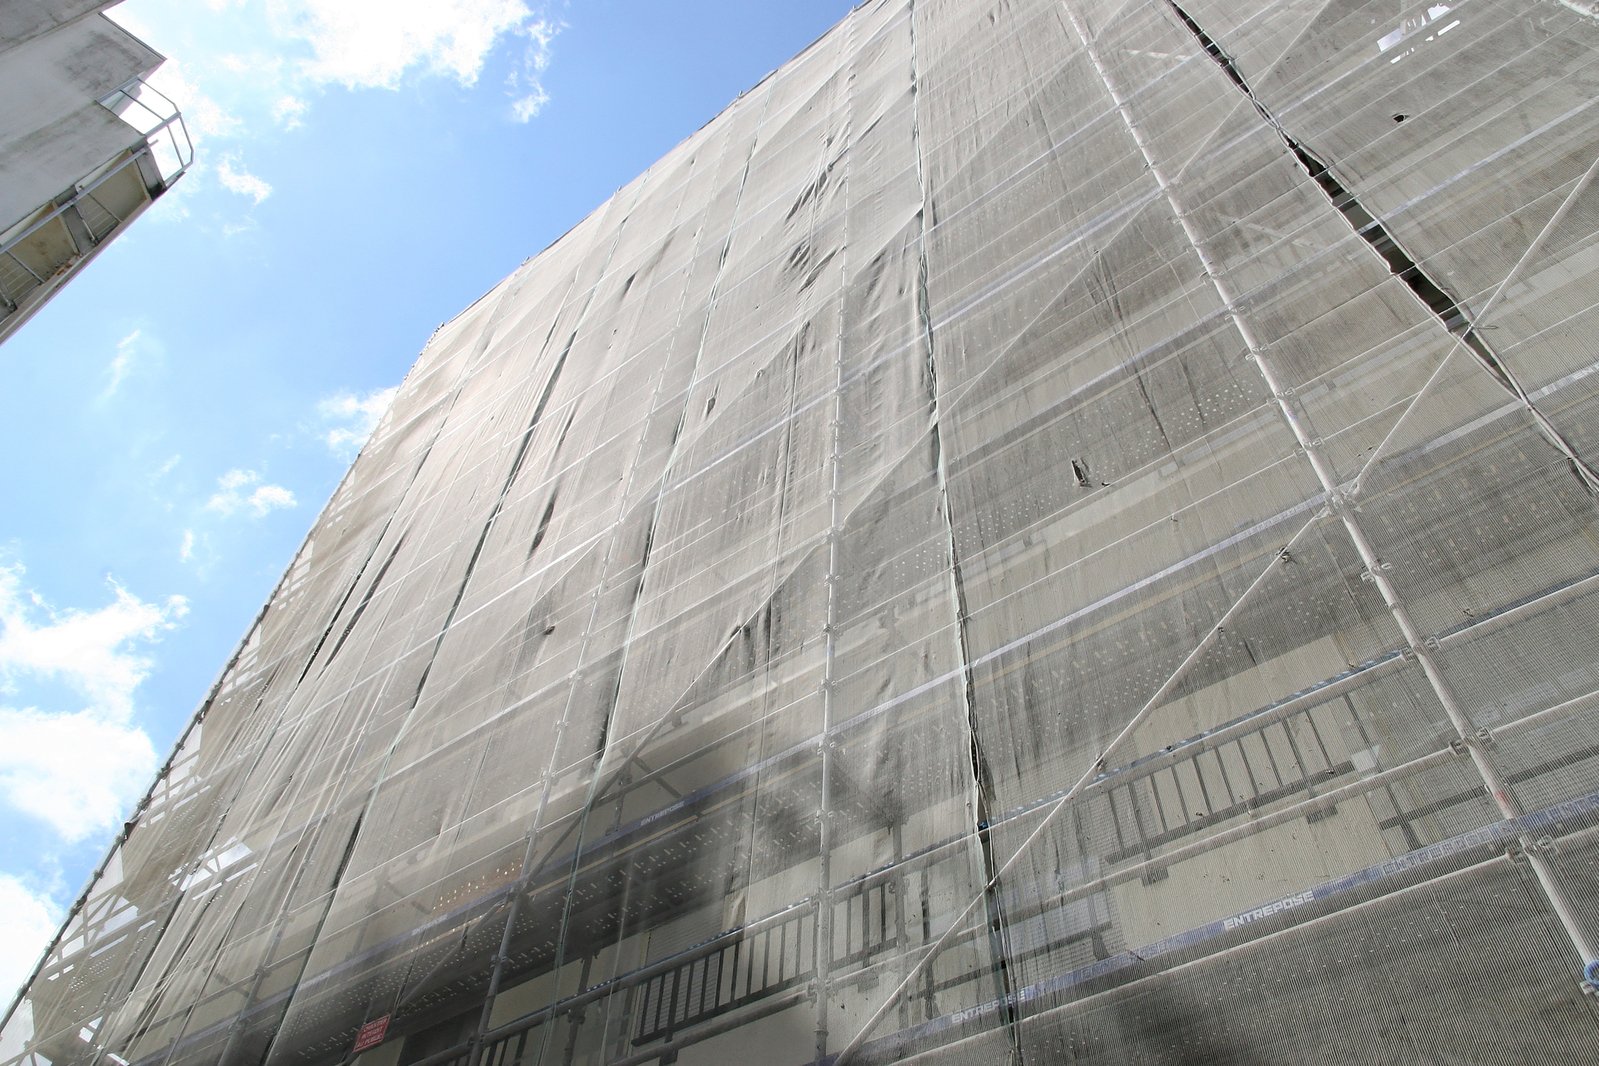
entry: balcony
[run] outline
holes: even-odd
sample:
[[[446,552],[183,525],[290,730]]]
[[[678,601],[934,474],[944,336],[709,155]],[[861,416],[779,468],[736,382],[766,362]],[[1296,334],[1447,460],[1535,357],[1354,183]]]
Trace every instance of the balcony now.
[[[181,114],[171,100],[136,77],[98,102],[138,132],[139,140],[75,182],[73,186],[0,235],[0,342],[4,341],[108,243],[184,174],[193,161],[193,146]]]

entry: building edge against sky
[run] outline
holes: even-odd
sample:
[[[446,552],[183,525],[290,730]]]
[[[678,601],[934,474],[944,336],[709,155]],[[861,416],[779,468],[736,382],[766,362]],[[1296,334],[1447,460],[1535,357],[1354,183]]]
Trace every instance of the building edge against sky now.
[[[1598,293],[1599,24],[1582,4],[1537,0],[1445,4],[872,0],[436,333],[0,1033],[0,1063],[708,1063],[719,1062],[1589,1062],[1599,1031],[1593,988],[1599,918],[1599,656]]]
[[[142,81],[164,58],[101,14],[114,3],[95,0],[0,0],[0,169],[0,342],[17,329],[182,174],[192,160],[192,147],[176,106]]]

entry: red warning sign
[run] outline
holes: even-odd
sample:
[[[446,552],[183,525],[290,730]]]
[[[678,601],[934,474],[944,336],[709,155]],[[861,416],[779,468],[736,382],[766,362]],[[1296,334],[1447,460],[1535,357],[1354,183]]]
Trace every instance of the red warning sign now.
[[[362,1025],[357,1034],[353,1048],[353,1052],[357,1053],[379,1045],[384,1041],[391,1016],[386,1015]]]

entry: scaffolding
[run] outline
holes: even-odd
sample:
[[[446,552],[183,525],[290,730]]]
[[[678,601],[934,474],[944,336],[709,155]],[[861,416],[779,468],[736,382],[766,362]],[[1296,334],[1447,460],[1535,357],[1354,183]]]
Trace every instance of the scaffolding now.
[[[1590,463],[1598,430],[1599,23],[1583,4],[1529,0],[1420,5],[1134,0],[870,0],[436,334],[6,1020],[0,1064],[491,1066],[631,1064],[1590,1062],[1599,1025],[1599,479]]]

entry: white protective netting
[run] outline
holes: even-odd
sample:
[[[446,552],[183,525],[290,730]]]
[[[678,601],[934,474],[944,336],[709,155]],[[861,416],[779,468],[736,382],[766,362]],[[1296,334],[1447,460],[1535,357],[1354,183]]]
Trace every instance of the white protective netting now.
[[[1582,2],[1494,0],[1438,4],[1118,0],[871,0],[438,333],[6,1024],[1,1062],[34,1064],[1035,1063],[1590,1063],[1599,1021],[1581,978],[1599,931],[1599,395],[1599,22]]]

